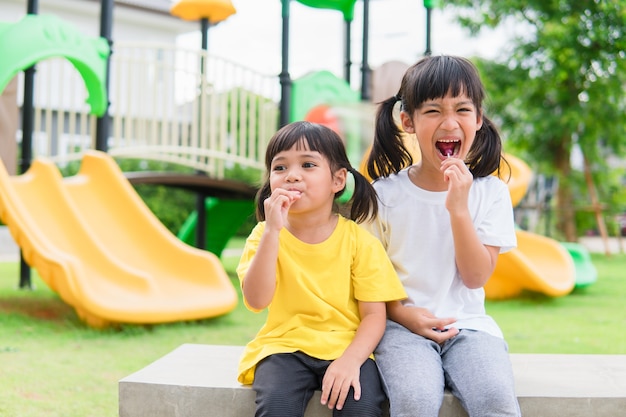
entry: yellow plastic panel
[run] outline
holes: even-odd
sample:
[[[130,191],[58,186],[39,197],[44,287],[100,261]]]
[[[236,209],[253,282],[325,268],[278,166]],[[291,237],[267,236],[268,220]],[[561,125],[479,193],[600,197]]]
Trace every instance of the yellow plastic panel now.
[[[505,299],[514,297],[520,294],[522,290],[527,290],[542,293],[549,296],[556,297],[569,294],[575,286],[576,274],[574,263],[570,254],[559,242],[553,239],[521,230],[516,230],[518,247],[499,256],[495,271],[485,286],[486,299]]]
[[[37,159],[26,174],[9,178],[3,165],[0,171],[0,216],[23,251],[25,260],[37,270],[42,279],[90,325],[100,327],[113,323],[157,323],[208,318],[224,314],[234,309],[237,303],[237,294],[218,258],[211,253],[188,246],[167,230],[147,207],[125,178],[112,158],[105,153],[92,151],[84,156],[79,174],[63,179],[52,162]]]

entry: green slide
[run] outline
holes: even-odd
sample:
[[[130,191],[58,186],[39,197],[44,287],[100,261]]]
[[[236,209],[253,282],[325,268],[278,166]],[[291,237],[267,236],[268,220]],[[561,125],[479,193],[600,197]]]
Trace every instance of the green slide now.
[[[247,219],[254,214],[255,208],[255,204],[253,200],[238,200],[220,199],[213,197],[209,197],[205,199],[206,220],[205,237],[205,249],[220,257],[226,245],[230,239]],[[178,238],[189,245],[195,246],[195,241],[197,218],[197,212],[193,211],[189,216],[181,228],[178,234]]]
[[[573,260],[575,268],[575,287],[578,288],[585,287],[596,282],[598,273],[591,259],[589,251],[581,244],[570,242],[558,242],[567,249]]]

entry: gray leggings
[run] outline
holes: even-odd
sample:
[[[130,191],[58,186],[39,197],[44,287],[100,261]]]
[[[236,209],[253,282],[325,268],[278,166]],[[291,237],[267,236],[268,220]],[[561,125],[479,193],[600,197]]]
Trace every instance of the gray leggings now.
[[[514,388],[514,379],[506,342],[485,332],[462,329],[458,335],[441,345],[413,333],[404,327],[388,319],[386,332],[375,353],[377,363],[380,368],[390,402],[390,417],[437,417],[443,400],[444,388],[448,388],[460,402],[470,417],[507,416],[521,416]]]

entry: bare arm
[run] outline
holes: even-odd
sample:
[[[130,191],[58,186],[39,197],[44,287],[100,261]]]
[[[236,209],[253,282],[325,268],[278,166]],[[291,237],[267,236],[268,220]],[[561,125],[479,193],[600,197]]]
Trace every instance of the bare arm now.
[[[483,287],[494,271],[499,251],[498,247],[484,245],[479,239],[470,215],[468,205],[469,191],[473,182],[473,177],[461,159],[449,158],[442,162],[442,169],[445,179],[448,183],[448,195],[446,201],[446,207],[449,213],[454,242],[457,268],[464,283],[468,288],[473,289]]]
[[[359,400],[361,395],[360,376],[360,368],[377,346],[385,330],[386,321],[385,302],[359,302],[359,308],[361,320],[353,340],[340,357],[333,361],[326,371],[322,384],[321,404],[327,404],[330,409],[336,408],[341,409],[345,403],[350,387],[354,388],[354,399]]]
[[[258,249],[243,280],[242,291],[244,297],[248,305],[254,309],[261,310],[268,306],[272,301],[276,286],[276,265],[277,261],[279,244],[278,237],[280,230],[267,229],[267,226],[261,238]]]
[[[463,214],[450,213],[455,250],[457,267],[464,283],[468,288],[473,289],[483,287],[492,274],[495,268],[499,251],[499,247],[484,245],[479,239],[470,217],[469,213]]]
[[[276,189],[264,202],[266,221],[265,229],[261,238],[258,249],[243,280],[242,289],[243,296],[250,307],[260,310],[268,306],[273,298],[276,286],[276,265],[278,256],[280,231],[284,226],[290,205],[299,198],[298,194],[281,189]]]

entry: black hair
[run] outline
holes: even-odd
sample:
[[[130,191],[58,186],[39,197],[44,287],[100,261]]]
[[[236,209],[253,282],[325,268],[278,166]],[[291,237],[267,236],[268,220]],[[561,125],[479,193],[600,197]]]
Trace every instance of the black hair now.
[[[399,92],[394,96],[379,103],[376,115],[374,141],[367,162],[367,173],[373,179],[394,174],[413,163],[412,156],[403,143],[402,133],[394,119],[393,112],[396,102],[401,100],[401,109],[411,116],[428,100],[442,98],[449,94],[455,97],[464,94],[470,98],[478,112],[482,113],[483,122],[468,153],[465,161],[474,177],[486,177],[499,169],[502,157],[502,144],[499,132],[493,123],[483,114],[482,105],[485,95],[485,91],[477,69],[472,62],[465,58],[453,56],[427,56],[408,68],[403,77]]]
[[[289,124],[278,130],[270,140],[266,149],[265,160],[266,173],[264,183],[256,194],[256,216],[258,221],[265,220],[264,202],[271,194],[269,175],[272,161],[279,152],[290,150],[293,146],[302,147],[305,143],[310,150],[318,152],[328,160],[333,175],[339,170],[344,168],[353,175],[355,182],[354,191],[348,203],[350,207],[349,219],[361,222],[377,216],[377,198],[375,190],[368,180],[350,164],[343,141],[333,130],[323,125],[304,121],[298,121]],[[334,195],[336,199],[345,192],[345,187]]]

